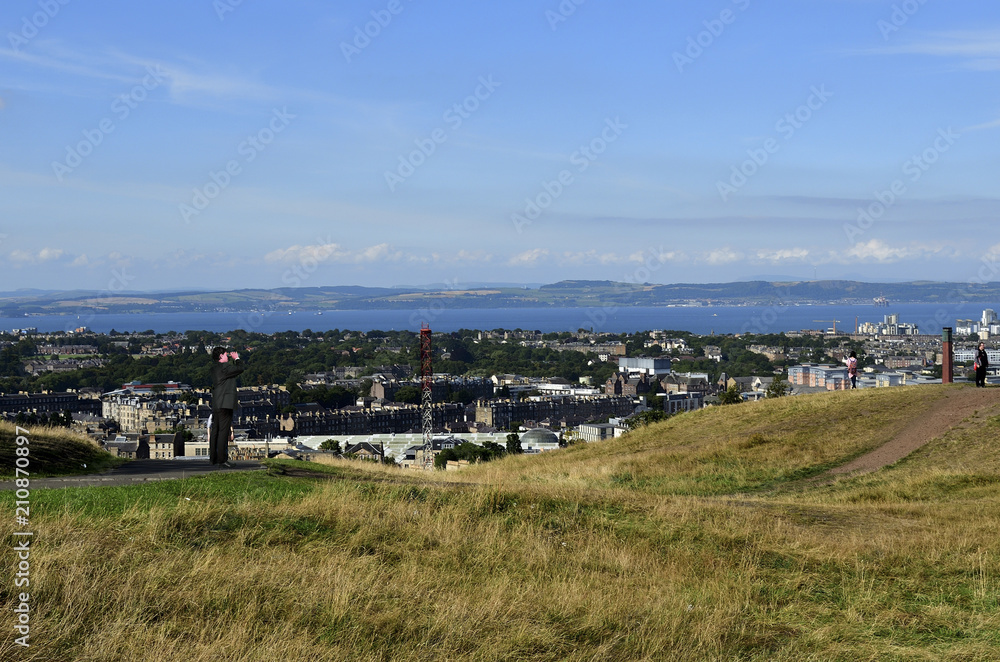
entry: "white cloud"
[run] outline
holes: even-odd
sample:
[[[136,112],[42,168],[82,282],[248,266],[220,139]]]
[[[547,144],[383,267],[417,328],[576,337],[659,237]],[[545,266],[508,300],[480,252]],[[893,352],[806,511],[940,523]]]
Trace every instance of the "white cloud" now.
[[[277,249],[266,254],[264,260],[270,263],[296,263],[303,264],[314,263],[318,264],[327,263],[356,263],[398,261],[404,257],[402,252],[395,249],[386,243],[371,246],[358,251],[345,250],[341,245],[334,243],[325,244],[304,246],[296,245],[281,249]]]
[[[867,242],[860,242],[851,247],[847,254],[851,257],[861,260],[871,260],[879,262],[893,262],[913,256],[913,251],[905,248],[895,248],[891,247],[883,241],[878,239],[873,239]]]
[[[570,265],[583,264],[608,265],[622,263],[625,259],[615,253],[599,253],[594,249],[589,251],[573,252],[568,251],[560,254],[558,260],[560,264],[572,264]]]
[[[36,252],[23,251],[19,249],[13,251],[9,254],[9,258],[13,263],[28,264],[37,264],[57,260],[64,255],[64,250],[51,248],[46,247]]]
[[[30,263],[33,259],[32,255],[24,251],[18,250],[11,251],[11,252],[8,256],[11,262],[18,263]]]
[[[1000,30],[991,29],[987,30],[958,30],[948,31],[931,34],[921,41],[914,41],[910,43],[883,49],[883,52],[892,53],[919,54],[937,56],[960,56],[974,58],[1000,58]]]
[[[509,265],[522,266],[535,266],[539,261],[548,257],[550,252],[547,249],[539,248],[524,251],[514,256],[509,261]]]
[[[58,259],[65,253],[62,249],[44,248],[38,253],[38,260],[42,262]]]
[[[84,78],[115,81],[129,85],[148,79],[147,83],[160,85],[160,79],[172,102],[180,104],[202,104],[206,98],[219,99],[273,101],[287,97],[288,93],[272,86],[248,79],[236,73],[212,71],[209,65],[197,62],[198,70],[190,69],[180,65],[112,51],[98,53],[68,49],[56,41],[38,41],[34,48],[42,54],[0,48],[0,59],[2,59]]]
[[[332,243],[306,246],[294,245],[287,248],[277,249],[268,253],[264,256],[265,262],[285,262],[289,263],[309,261],[314,262],[324,262],[330,259],[335,259],[346,254],[338,244]]]
[[[710,252],[706,257],[706,261],[710,264],[715,265],[730,263],[741,260],[745,257],[742,253],[738,253],[727,247]]]
[[[392,248],[389,244],[385,243],[369,247],[356,254],[354,257],[355,262],[397,261],[402,257],[402,253]]]
[[[761,260],[768,261],[774,263],[785,261],[805,261],[810,255],[810,250],[803,248],[792,248],[788,249],[761,249],[757,251],[757,257]]]
[[[990,129],[1000,127],[1000,119],[996,119],[991,121],[963,128],[961,132]]]
[[[633,253],[627,257],[628,261],[642,264],[663,263],[674,261],[679,261],[685,259],[685,255],[681,252],[677,251],[667,251],[661,247],[657,248],[653,248]]]
[[[455,261],[480,262],[492,262],[494,255],[482,250],[470,251],[461,248],[455,256]]]
[[[1000,70],[1000,30],[994,29],[982,30],[955,30],[929,34],[919,40],[869,51],[878,54],[909,54],[962,59],[959,66],[964,69],[987,72]]]

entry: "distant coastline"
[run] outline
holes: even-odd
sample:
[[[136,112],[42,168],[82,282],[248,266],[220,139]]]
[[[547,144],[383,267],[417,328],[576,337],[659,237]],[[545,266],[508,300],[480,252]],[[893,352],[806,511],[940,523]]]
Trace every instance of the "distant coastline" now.
[[[435,307],[387,310],[300,311],[246,312],[241,311],[173,313],[85,313],[78,315],[42,315],[12,318],[0,316],[0,332],[35,327],[41,332],[71,331],[82,326],[98,333],[152,331],[160,333],[200,330],[222,333],[239,329],[267,334],[291,330],[418,331],[422,323],[428,323],[436,332],[452,332],[460,330],[524,329],[545,332],[575,331],[581,328],[598,332],[629,333],[658,329],[685,331],[703,335],[743,333],[766,334],[831,328],[835,319],[838,331],[852,333],[856,323],[879,322],[888,314],[898,314],[901,322],[917,325],[922,334],[939,334],[942,326],[954,325],[957,319],[978,319],[984,307],[1000,310],[1000,297],[994,302],[967,302],[958,304],[910,303],[878,307],[871,304],[844,304],[765,306],[621,306],[486,308]]]
[[[533,288],[505,285],[439,289],[344,286],[236,290],[212,292],[179,291],[175,292],[28,291],[0,293],[0,318],[30,318],[56,315],[209,313],[266,315],[296,313],[320,314],[337,311],[424,311],[430,315],[446,309],[479,309],[630,308],[684,308],[843,305],[883,308],[904,304],[932,304],[949,307],[985,305],[1000,300],[1000,283],[977,284],[932,282],[868,283],[853,281],[810,281],[778,282],[756,281],[709,284],[643,284],[606,281],[565,281]]]

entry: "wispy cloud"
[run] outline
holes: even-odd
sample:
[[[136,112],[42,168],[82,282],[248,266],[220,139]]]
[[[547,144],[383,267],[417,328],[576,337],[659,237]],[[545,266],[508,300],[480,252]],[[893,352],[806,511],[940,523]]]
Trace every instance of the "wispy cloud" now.
[[[914,54],[944,57],[956,57],[969,58],[968,62],[1000,62],[1000,29],[983,29],[981,30],[955,30],[926,34],[919,38],[908,42],[877,49],[873,52],[891,54]]]
[[[709,252],[704,260],[709,264],[714,265],[726,264],[740,261],[745,258],[743,254],[735,251],[730,248],[726,247]]]
[[[794,261],[799,262],[806,261],[810,255],[810,250],[803,248],[792,248],[790,249],[775,249],[777,250],[762,249],[757,251],[757,258],[769,262],[775,263],[789,261]]]
[[[301,264],[395,262],[404,258],[404,254],[385,243],[372,246],[356,251],[347,249],[336,243],[328,243],[316,245],[295,245],[269,252],[264,257],[265,262],[272,263],[297,263]]]
[[[550,253],[548,249],[540,248],[535,248],[524,251],[513,256],[508,263],[514,266],[534,266],[542,260],[547,259]]]
[[[883,241],[878,239],[873,239],[867,242],[860,242],[854,245],[847,251],[847,255],[858,260],[882,262],[892,262],[915,256],[912,249],[901,247],[891,247]]]
[[[1000,128],[1000,119],[996,119],[991,121],[963,128],[962,131],[964,132],[968,131],[983,130],[995,128]]]
[[[0,48],[0,60],[83,78],[118,82],[124,85],[135,84],[153,71],[163,78],[169,101],[179,105],[202,105],[208,100],[248,100],[274,102],[291,96],[288,91],[245,77],[237,73],[216,70],[211,65],[200,63],[185,65],[165,60],[137,56],[117,51],[98,53],[72,50],[52,41],[36,43],[36,52],[17,51],[7,48]]]
[[[0,59],[11,62],[92,79],[98,79],[114,81],[124,83],[134,82],[134,77],[122,72],[108,71],[108,61],[98,62],[93,58],[80,54],[70,54],[63,51],[56,55],[50,54],[43,55],[5,48],[0,48]]]
[[[10,252],[8,256],[11,262],[15,264],[38,264],[55,261],[61,258],[66,252],[61,249],[45,247],[37,251],[27,251],[19,249]]]

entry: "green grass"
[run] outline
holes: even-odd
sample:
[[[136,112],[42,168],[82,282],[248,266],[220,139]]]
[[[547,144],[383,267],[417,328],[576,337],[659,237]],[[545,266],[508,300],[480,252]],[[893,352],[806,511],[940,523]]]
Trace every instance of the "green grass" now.
[[[999,411],[985,409],[899,463],[872,474],[786,489],[792,480],[863,454],[941,397],[963,395],[956,387],[922,387],[796,398],[720,408],[680,417],[613,441],[429,475],[361,463],[332,467],[296,462],[269,462],[269,471],[214,475],[135,486],[32,491],[32,597],[38,625],[31,652],[39,659],[274,660],[991,660],[1000,659],[1000,503]],[[26,659],[6,638],[0,641],[0,659]],[[0,602],[13,606],[13,587],[0,583]]]
[[[142,515],[155,510],[168,510],[181,507],[183,502],[209,503],[228,508],[251,502],[262,507],[279,501],[300,498],[316,489],[315,481],[292,481],[266,475],[263,471],[213,474],[181,480],[167,480],[144,484],[92,488],[88,487],[71,487],[56,489],[36,490],[31,494],[34,508],[43,512],[57,512],[85,519],[110,520],[121,518],[126,513]]]

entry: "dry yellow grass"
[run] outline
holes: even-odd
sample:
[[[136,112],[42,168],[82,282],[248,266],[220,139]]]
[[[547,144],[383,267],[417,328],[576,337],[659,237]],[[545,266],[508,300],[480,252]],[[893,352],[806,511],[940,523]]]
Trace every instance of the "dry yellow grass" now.
[[[38,494],[33,574],[36,632],[31,651],[40,660],[872,660],[991,660],[1000,658],[998,511],[997,411],[982,412],[901,464],[875,474],[786,491],[787,482],[865,451],[948,389],[929,387],[767,402],[686,415],[619,440],[539,457],[514,458],[460,472],[427,476],[364,464],[317,481],[271,476],[219,476],[140,488],[103,488]],[[6,638],[0,642],[0,658],[29,659]],[[5,607],[14,600],[9,582],[0,588]]]

